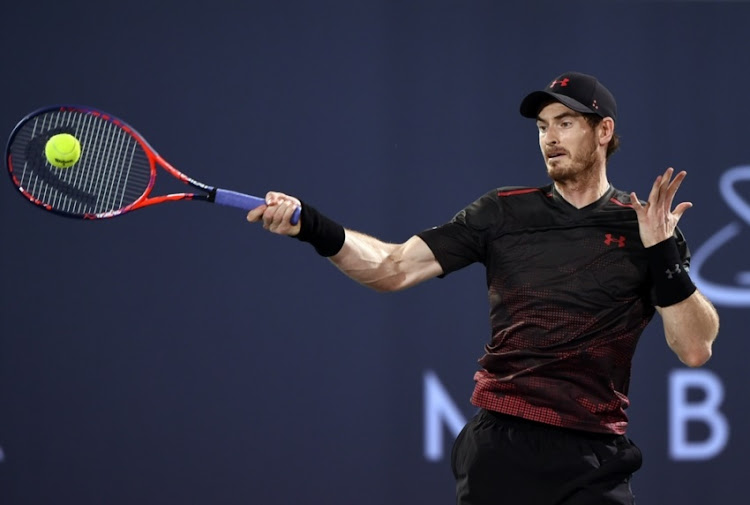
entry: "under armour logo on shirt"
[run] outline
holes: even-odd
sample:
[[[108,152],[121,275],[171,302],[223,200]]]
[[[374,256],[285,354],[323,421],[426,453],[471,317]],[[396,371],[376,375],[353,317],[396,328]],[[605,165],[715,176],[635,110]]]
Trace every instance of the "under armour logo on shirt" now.
[[[619,248],[621,248],[625,247],[626,238],[625,236],[621,236],[617,239],[613,238],[613,235],[608,233],[605,236],[604,244],[608,245],[617,244]]]

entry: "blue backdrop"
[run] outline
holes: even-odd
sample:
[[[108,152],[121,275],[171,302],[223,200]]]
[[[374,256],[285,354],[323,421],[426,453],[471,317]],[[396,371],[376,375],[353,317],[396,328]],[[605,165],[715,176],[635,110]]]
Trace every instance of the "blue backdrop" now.
[[[533,123],[517,114],[521,97],[566,70],[596,74],[618,98],[622,149],[610,161],[609,174],[614,186],[646,195],[654,178],[668,166],[689,172],[678,198],[694,202],[681,223],[695,257],[693,277],[717,305],[723,323],[712,361],[700,370],[685,369],[666,346],[658,317],[644,334],[634,360],[630,435],[645,453],[644,466],[633,481],[639,504],[741,503],[748,471],[744,449],[750,444],[746,365],[750,273],[746,252],[750,238],[750,157],[746,137],[750,4],[739,2],[560,2],[422,1],[126,2],[14,2],[3,7],[0,130],[8,133],[25,113],[51,103],[81,103],[105,110],[131,123],[176,167],[209,184],[257,194],[276,188],[303,198],[348,226],[394,242],[450,219],[457,210],[495,186],[546,184]],[[447,454],[457,429],[474,411],[469,403],[474,369],[489,333],[484,274],[478,266],[397,294],[377,295],[348,280],[308,246],[245,223],[243,212],[196,203],[162,205],[104,222],[82,222],[54,217],[21,200],[10,183],[0,185],[1,284],[0,289],[0,503],[7,505],[327,503],[368,505],[455,502]]]

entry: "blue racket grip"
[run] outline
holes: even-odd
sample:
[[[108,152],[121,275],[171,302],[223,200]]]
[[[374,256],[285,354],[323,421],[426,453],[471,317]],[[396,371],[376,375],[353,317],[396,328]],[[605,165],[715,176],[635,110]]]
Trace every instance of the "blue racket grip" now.
[[[218,204],[238,208],[249,211],[265,204],[265,199],[241,193],[217,188],[216,190],[214,202]],[[301,212],[301,207],[297,207],[294,212],[290,221],[292,225],[298,224]]]

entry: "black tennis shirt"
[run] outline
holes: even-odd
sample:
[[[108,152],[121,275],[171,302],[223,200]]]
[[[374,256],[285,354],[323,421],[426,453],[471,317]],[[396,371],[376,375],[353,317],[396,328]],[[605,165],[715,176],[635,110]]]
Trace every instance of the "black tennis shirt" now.
[[[476,262],[485,264],[490,308],[491,338],[479,363],[481,367],[475,374],[475,387],[471,401],[475,406],[544,423],[591,432],[625,434],[627,423],[628,392],[632,358],[640,335],[655,313],[648,263],[629,195],[612,187],[597,201],[579,210],[564,200],[551,184],[540,188],[505,187],[489,192],[457,214],[450,222],[417,234],[431,248],[445,275]],[[685,269],[689,268],[689,251],[680,230],[675,231]]]

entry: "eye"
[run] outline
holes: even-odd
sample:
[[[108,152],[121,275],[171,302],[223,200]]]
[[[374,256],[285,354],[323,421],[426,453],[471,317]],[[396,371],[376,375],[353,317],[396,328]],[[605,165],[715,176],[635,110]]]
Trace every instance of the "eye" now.
[[[571,120],[565,120],[561,122],[561,126],[565,128],[572,126],[572,124],[573,124]]]
[[[540,133],[544,133],[546,131],[547,127],[544,125],[539,124],[538,126],[537,124],[538,129]]]

